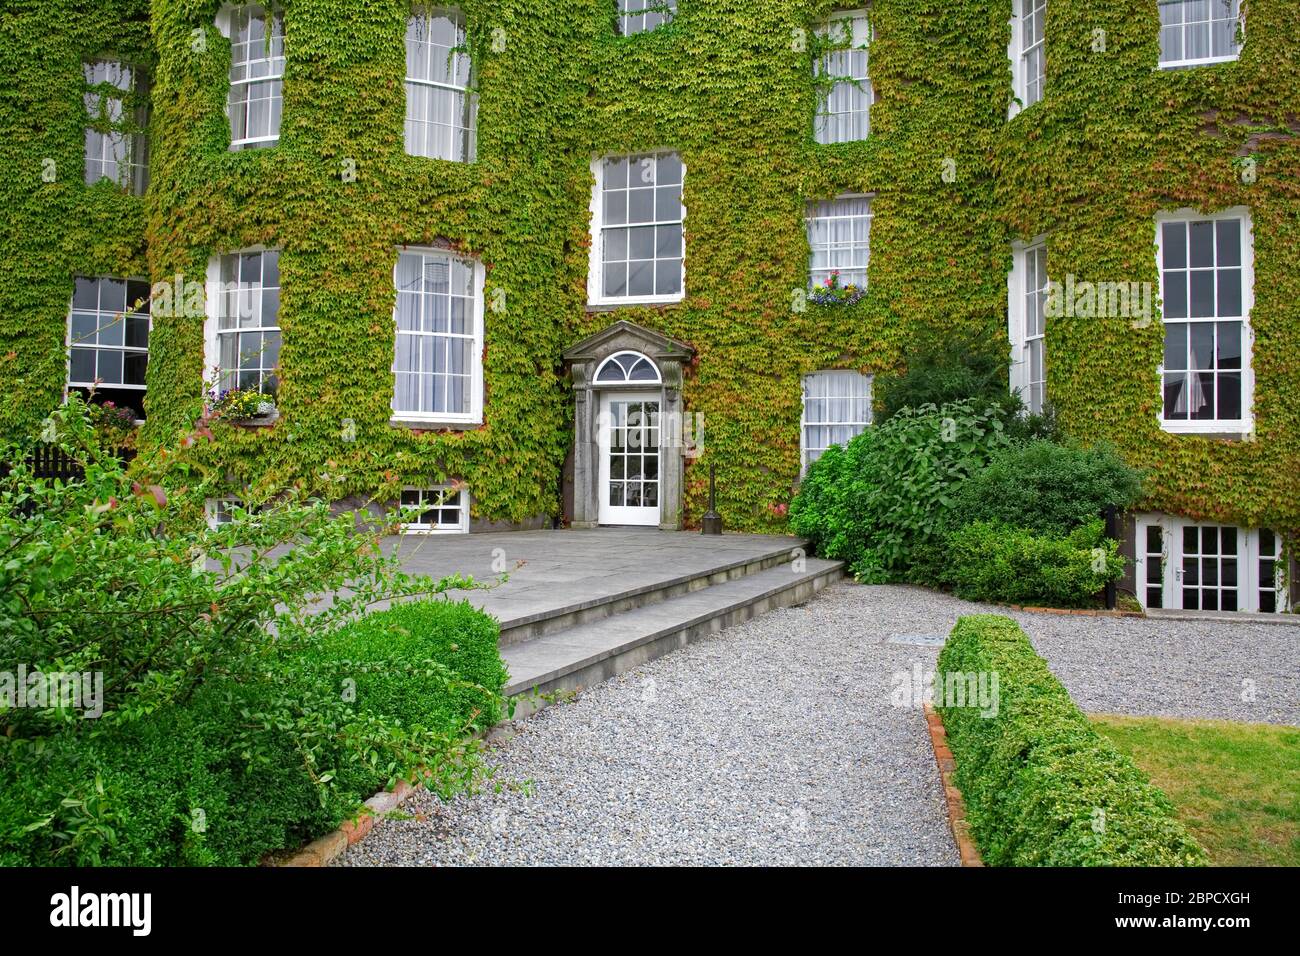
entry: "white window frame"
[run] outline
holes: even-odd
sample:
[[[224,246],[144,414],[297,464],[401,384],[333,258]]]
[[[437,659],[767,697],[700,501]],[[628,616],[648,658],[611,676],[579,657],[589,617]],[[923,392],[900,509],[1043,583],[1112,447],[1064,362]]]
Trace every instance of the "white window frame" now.
[[[222,390],[223,371],[220,366],[220,297],[225,291],[221,279],[220,261],[223,256],[275,251],[284,252],[273,247],[255,245],[249,247],[216,253],[209,259],[205,287],[204,349],[205,359],[203,374],[216,373],[215,388],[219,394]],[[282,295],[277,313],[277,324],[273,326],[262,325],[236,330],[236,334],[241,331],[245,332],[274,330],[279,332],[282,350],[284,343],[283,326],[279,324],[283,300]],[[281,285],[275,288],[283,291],[283,281],[281,277]],[[277,392],[281,383],[277,379]]]
[[[661,373],[656,363],[648,356],[641,352],[633,350],[622,350],[611,355],[601,362],[591,380],[591,384],[598,387],[623,386],[648,386],[662,384]],[[629,371],[644,364],[654,371],[654,379],[629,379]],[[610,379],[602,378],[603,371],[613,365],[623,374],[619,379]]]
[[[1039,0],[1012,0],[1011,35],[1008,51],[1013,81],[1013,98],[1008,109],[1008,120],[1042,101],[1046,93],[1046,31],[1044,26],[1044,38],[1041,44],[1025,47],[1023,40],[1023,21],[1027,12],[1033,12]],[[1041,49],[1043,53],[1043,71],[1038,100],[1028,103],[1029,78],[1025,63],[1026,57],[1034,49]],[[1042,16],[1046,17],[1047,0],[1042,0]]]
[[[855,429],[850,440],[865,431],[874,421],[874,375],[854,369],[823,369],[803,375],[800,381],[801,393],[800,445],[801,478],[812,464],[808,456],[815,451],[819,456],[832,445],[814,449],[808,445],[808,427],[847,427]],[[856,373],[866,384],[866,421],[822,421],[810,422],[807,417],[809,380],[822,375]],[[827,401],[833,398],[862,399],[858,394],[845,396],[819,396],[813,400],[819,401]]]
[[[1240,58],[1241,50],[1245,43],[1246,9],[1238,0],[1231,0],[1237,4],[1237,14],[1235,18],[1241,32],[1242,38],[1241,44],[1237,45],[1236,52],[1229,55],[1215,55],[1199,58],[1185,58],[1167,61],[1161,59],[1158,64],[1162,70],[1187,68],[1234,61]],[[1163,33],[1163,24],[1157,28]],[[1157,6],[1165,5],[1163,0]],[[1209,0],[1213,3],[1219,0]]]
[[[400,525],[401,534],[435,535],[440,534],[468,534],[470,522],[470,494],[468,488],[462,484],[458,486],[451,483],[442,483],[426,487],[409,485],[403,487],[402,492],[418,492],[424,495],[434,492],[442,492],[455,491],[459,493],[459,521],[455,526],[433,525],[421,522],[405,522]],[[445,505],[432,506],[441,510]]]
[[[816,250],[812,233],[813,223],[818,221],[853,220],[865,218],[867,226],[867,234],[865,242],[865,260],[861,266],[863,280],[860,287],[865,290],[869,286],[871,228],[874,220],[873,195],[858,193],[844,193],[827,200],[815,200],[808,203],[805,213],[805,230],[810,247],[808,288],[810,292],[815,291],[823,280],[833,273],[844,271],[839,267],[813,269],[813,260]],[[823,203],[833,203],[853,200],[866,200],[868,210],[863,214],[834,215],[824,216],[816,215],[817,207]],[[826,244],[825,251],[833,251],[844,244],[832,243]],[[849,246],[851,251],[859,246],[856,240],[851,240]]]
[[[847,24],[849,47],[827,52],[813,64],[814,76],[832,75],[829,61],[840,54],[860,50],[865,53],[867,62],[867,75],[838,81],[818,99],[814,116],[814,141],[822,145],[861,141],[870,137],[871,129],[870,113],[876,99],[870,68],[870,47],[875,38],[874,27],[868,7],[835,11],[815,29],[819,37],[832,39],[832,30],[839,32],[841,24]],[[864,112],[866,131],[863,137],[852,139],[830,139],[829,124],[824,131],[819,118],[842,115],[828,113],[827,106],[836,86],[851,84],[867,98],[865,110],[852,110],[851,113]],[[865,26],[866,39],[859,43],[855,43],[859,23]],[[833,40],[838,41],[841,37],[836,35]]]
[[[677,0],[639,0],[642,9],[634,11],[624,11],[629,0],[616,0],[619,34],[626,37],[652,31],[672,22],[676,14]],[[660,20],[650,27],[646,25],[651,16],[660,16]],[[637,24],[636,29],[629,29],[635,20]],[[663,7],[668,9],[649,9],[652,7]]]
[[[250,515],[256,516],[261,509],[261,505],[250,509],[238,495],[228,494],[215,498],[209,498],[205,500],[205,515],[207,523],[210,529],[215,530],[225,524],[230,523],[228,520],[222,521],[223,515],[229,508],[239,507],[250,511]]]
[[[464,86],[453,83],[411,76],[408,53],[404,84],[406,116],[404,120],[404,143],[407,154],[454,162],[473,163],[477,158],[477,122],[478,98],[474,88],[474,70],[470,53],[464,52],[453,55],[454,65],[462,56],[465,61],[466,82]],[[423,87],[430,91],[444,91],[464,96],[464,109],[462,115],[468,114],[468,126],[463,127],[466,140],[465,157],[449,155],[454,138],[451,133],[459,127],[448,128],[441,136],[441,153],[413,152],[411,148],[409,126],[413,119],[411,112],[413,108],[412,93],[414,87]],[[462,8],[452,5],[418,2],[413,4],[407,22],[409,31],[411,21],[421,16],[431,19],[441,15],[456,22],[461,33],[468,37],[468,18]],[[438,125],[427,115],[415,118],[423,129]],[[430,98],[424,102],[431,107],[434,100]],[[438,48],[440,44],[426,43],[427,46]],[[466,41],[462,40],[450,48],[454,49]],[[453,67],[452,80],[457,71]]]
[[[146,358],[146,385],[139,385],[98,381],[98,385],[107,389],[137,392],[142,400],[147,395],[147,369],[149,346],[142,348],[124,345],[86,345],[72,339],[72,315],[74,311],[75,294],[68,299],[68,308],[65,320],[65,341],[66,369],[64,379],[64,400],[75,389],[96,387],[96,383],[72,379],[72,360],[71,351],[74,346],[100,351],[115,351],[123,353],[124,368],[126,354],[144,354]],[[129,284],[133,282],[149,285],[146,278],[92,275],[73,277],[91,279],[97,282],[105,278],[114,279],[127,283],[126,305],[128,309],[133,303],[129,291]],[[153,333],[152,314],[152,302],[148,301],[150,313],[138,313],[126,311],[122,312],[123,340],[125,344],[125,323],[128,316],[145,316],[149,322],[149,337],[151,342]],[[96,315],[107,314],[98,308],[98,298]],[[136,424],[143,424],[143,419],[137,417]],[[143,407],[133,409],[138,412],[143,412]]]
[[[131,195],[143,196],[148,188],[149,161],[147,129],[149,121],[148,105],[138,104],[131,120],[140,130],[131,133],[115,130],[105,133],[95,130],[87,121],[83,180],[90,185],[106,179],[128,189]],[[108,57],[97,57],[83,61],[83,76],[87,86],[95,85],[93,74],[99,65],[116,66],[120,78],[125,75],[127,86],[123,87],[108,79],[124,96],[147,95],[150,88],[147,72],[137,65]],[[83,96],[88,121],[98,118],[103,108],[103,98],[117,102],[116,110],[109,108],[110,117],[116,111],[113,124],[121,123],[126,111],[122,96],[113,97],[87,91]],[[104,154],[114,147],[120,148],[123,156],[106,159]],[[104,169],[111,162],[118,168],[116,177],[105,174]],[[92,142],[98,147],[98,156],[93,156],[91,152]],[[98,166],[100,174],[92,178],[92,166]]]
[[[1158,512],[1137,514],[1135,526],[1134,582],[1137,598],[1145,610],[1149,608],[1147,589],[1147,536],[1149,527],[1160,529],[1163,548],[1161,558],[1162,606],[1155,611],[1182,612],[1182,561],[1182,544],[1183,529],[1190,526],[1203,527],[1234,528],[1237,533],[1237,609],[1233,611],[1213,610],[1204,613],[1287,613],[1290,609],[1289,590],[1285,585],[1285,564],[1287,557],[1279,536],[1274,532],[1275,541],[1281,554],[1276,567],[1276,603],[1274,612],[1260,612],[1260,529],[1240,527],[1213,521],[1201,521]]]
[[[483,420],[484,379],[483,362],[485,335],[485,310],[484,305],[485,267],[479,259],[459,254],[447,249],[411,246],[398,248],[392,272],[394,295],[393,327],[394,335],[393,365],[391,369],[389,385],[394,394],[390,399],[390,420],[393,424],[432,425],[480,425]],[[401,334],[424,334],[399,332],[397,328],[397,295],[398,263],[402,254],[411,254],[455,259],[472,266],[473,273],[472,284],[474,293],[472,301],[471,317],[472,331],[470,393],[470,410],[464,413],[400,411],[391,408],[391,402],[395,399],[396,377],[397,336]]]
[[[1041,384],[1044,405],[1048,400],[1047,384],[1046,317],[1043,314],[1043,332],[1036,335],[1029,335],[1028,297],[1034,291],[1038,291],[1041,298],[1039,308],[1046,310],[1046,289],[1031,290],[1028,283],[1038,274],[1036,267],[1031,277],[1028,260],[1030,252],[1047,257],[1047,236],[1041,235],[1028,242],[1018,241],[1013,243],[1013,267],[1008,277],[1008,335],[1011,347],[1009,378],[1011,392],[1020,396],[1030,414],[1040,414],[1043,407],[1033,408],[1033,385]],[[1031,342],[1041,342],[1043,379],[1039,382],[1032,381]]]
[[[688,174],[687,166],[677,149],[656,149],[643,152],[604,154],[593,159],[590,167],[594,182],[589,210],[591,225],[591,242],[588,281],[588,304],[594,306],[640,305],[650,304],[672,304],[684,301],[686,293],[687,254],[685,228],[688,213],[685,202],[685,180]],[[665,154],[677,154],[681,168],[681,222],[683,234],[680,287],[678,293],[634,296],[606,296],[603,287],[603,244],[605,233],[603,209],[604,164],[606,160]],[[653,223],[643,223],[638,225],[672,225],[678,220],[657,220]]]
[[[1253,367],[1253,352],[1254,336],[1250,320],[1254,302],[1253,225],[1249,207],[1239,206],[1211,214],[1204,214],[1190,208],[1158,213],[1156,217],[1156,260],[1161,300],[1161,320],[1162,324],[1161,359],[1157,372],[1158,390],[1157,421],[1164,431],[1176,434],[1227,435],[1248,435],[1254,430],[1253,410],[1255,379]],[[1166,223],[1225,220],[1238,219],[1242,221],[1241,237],[1242,287],[1241,317],[1242,329],[1242,418],[1233,420],[1165,420],[1164,415],[1164,371],[1163,304],[1165,300],[1165,275],[1163,263],[1163,227]],[[1202,318],[1175,318],[1170,321],[1181,323],[1236,321],[1236,317],[1214,317]]]
[[[247,12],[251,15],[259,10],[268,28],[278,19],[281,26],[282,55],[278,58],[281,62],[281,72],[259,77],[236,80],[228,74],[228,89],[225,109],[231,134],[230,152],[273,146],[278,143],[283,122],[283,98],[284,68],[287,64],[287,36],[285,28],[284,11],[272,3],[232,3],[221,6],[216,19],[216,27],[231,42],[233,71],[234,19],[236,13]],[[280,82],[281,117],[274,135],[234,138],[231,91],[237,86],[246,86],[256,83],[276,82]],[[261,57],[274,65],[276,57]]]

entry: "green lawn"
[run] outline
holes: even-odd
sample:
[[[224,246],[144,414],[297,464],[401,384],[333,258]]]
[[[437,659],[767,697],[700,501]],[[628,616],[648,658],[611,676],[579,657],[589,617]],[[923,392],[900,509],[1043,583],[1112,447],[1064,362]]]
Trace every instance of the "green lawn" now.
[[[1177,807],[1179,817],[1206,849],[1214,865],[1266,866],[1300,866],[1300,729],[1257,724],[1091,715],[1095,728],[1135,761]]]

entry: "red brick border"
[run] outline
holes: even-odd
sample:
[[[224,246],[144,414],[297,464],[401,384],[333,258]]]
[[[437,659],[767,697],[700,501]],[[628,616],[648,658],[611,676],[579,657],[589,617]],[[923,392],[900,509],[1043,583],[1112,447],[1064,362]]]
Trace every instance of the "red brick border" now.
[[[965,867],[983,867],[984,863],[970,833],[962,794],[953,782],[955,770],[955,760],[947,744],[946,733],[942,720],[931,704],[925,703],[924,708],[925,717],[944,790],[951,829],[959,852],[961,865]]]
[[[312,842],[288,858],[271,864],[284,867],[324,867],[343,853],[347,847],[358,842],[370,833],[376,820],[403,804],[415,789],[414,785],[405,781],[399,781],[391,791],[382,791],[366,801],[357,816],[344,822],[338,829]]]
[[[1093,609],[1069,609],[1034,606],[1013,605],[1002,605],[1013,611],[1062,615],[1128,618],[1147,618],[1146,614],[1142,611]]]

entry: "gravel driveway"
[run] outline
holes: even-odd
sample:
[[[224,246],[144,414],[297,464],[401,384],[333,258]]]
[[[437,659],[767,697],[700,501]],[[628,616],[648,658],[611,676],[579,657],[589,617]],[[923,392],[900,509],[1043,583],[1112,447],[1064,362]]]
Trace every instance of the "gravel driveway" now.
[[[943,638],[961,614],[992,612],[1015,617],[1083,710],[1300,724],[1300,627],[1249,623],[1100,618],[1010,612],[911,587],[839,584],[801,608],[777,610],[622,675],[514,726],[488,756],[497,776],[482,792],[445,803],[421,791],[403,809],[419,819],[385,821],[338,861],[343,865],[572,864],[957,864],[930,744],[920,710],[890,703],[898,673],[933,667],[938,649],[924,642]]]
[[[957,865],[930,741],[920,709],[891,707],[888,676],[915,663],[932,668],[937,649],[883,643],[857,608],[865,588],[837,585],[803,608],[776,610],[591,688],[573,702],[549,708],[525,722],[489,756],[501,786],[445,804],[421,790],[402,809],[425,820],[386,820],[342,857],[343,865],[570,864],[850,864]]]

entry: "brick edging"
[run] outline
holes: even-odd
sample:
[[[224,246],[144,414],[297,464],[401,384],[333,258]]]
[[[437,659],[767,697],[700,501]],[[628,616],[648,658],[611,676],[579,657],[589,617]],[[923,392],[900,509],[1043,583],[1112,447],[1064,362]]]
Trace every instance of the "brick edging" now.
[[[1077,609],[1055,608],[1036,606],[1024,606],[1012,604],[1003,606],[1011,610],[1023,612],[1062,615],[1102,617],[1131,618],[1147,618],[1143,611],[1094,609]]]
[[[356,816],[344,822],[334,831],[313,841],[290,857],[272,865],[283,867],[324,867],[342,854],[349,846],[358,842],[370,833],[376,820],[402,805],[415,790],[416,786],[404,780],[398,782],[392,790],[379,792],[366,801]]]
[[[925,718],[945,794],[950,825],[963,867],[981,867],[985,865],[971,835],[962,794],[953,782],[955,770],[955,760],[946,740],[946,732],[940,716],[929,702],[924,707]]]

